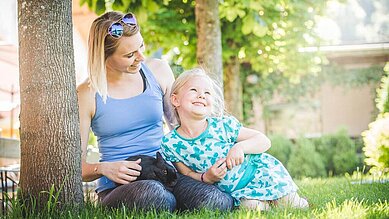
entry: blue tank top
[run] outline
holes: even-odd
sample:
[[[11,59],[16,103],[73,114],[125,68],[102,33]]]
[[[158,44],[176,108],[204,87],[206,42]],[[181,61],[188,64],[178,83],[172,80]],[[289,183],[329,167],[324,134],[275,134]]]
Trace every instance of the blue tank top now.
[[[163,91],[153,75],[146,65],[142,64],[142,70],[145,76],[142,80],[146,81],[146,87],[143,93],[133,97],[125,99],[116,99],[108,96],[105,105],[101,97],[97,92],[95,97],[96,103],[96,111],[91,123],[92,130],[97,137],[100,155],[101,157],[100,162],[125,160],[127,157],[135,155],[144,155],[155,156],[156,152],[160,149],[161,140],[163,136]],[[118,186],[113,182],[104,176],[98,179],[97,184],[96,192],[100,192]]]

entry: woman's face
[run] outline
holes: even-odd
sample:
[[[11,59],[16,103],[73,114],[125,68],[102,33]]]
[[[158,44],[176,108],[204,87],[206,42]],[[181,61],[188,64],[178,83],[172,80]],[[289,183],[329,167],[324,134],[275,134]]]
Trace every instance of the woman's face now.
[[[107,58],[106,63],[107,71],[109,72],[132,73],[138,73],[141,67],[141,62],[144,61],[145,57],[143,54],[145,48],[142,36],[139,31],[138,33],[132,36],[128,37],[124,37],[124,36],[119,39],[119,46],[113,54]]]

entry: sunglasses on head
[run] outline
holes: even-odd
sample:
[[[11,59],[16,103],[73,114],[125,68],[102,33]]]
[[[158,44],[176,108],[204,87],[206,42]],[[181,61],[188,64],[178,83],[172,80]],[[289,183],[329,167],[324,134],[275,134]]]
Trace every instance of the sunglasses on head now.
[[[122,23],[123,23],[129,26],[136,26],[137,24],[135,16],[131,13],[127,13],[129,14],[125,14],[119,21],[112,24],[110,26],[108,29],[108,34],[115,38],[119,38],[123,35],[124,27]]]

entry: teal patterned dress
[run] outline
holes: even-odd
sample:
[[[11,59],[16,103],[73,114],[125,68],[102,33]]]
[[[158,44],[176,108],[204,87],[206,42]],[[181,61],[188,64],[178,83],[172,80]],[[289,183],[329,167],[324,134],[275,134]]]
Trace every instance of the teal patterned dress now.
[[[246,155],[243,163],[229,170],[224,178],[215,184],[223,191],[229,193],[234,199],[236,206],[239,206],[241,198],[263,200],[274,200],[282,197],[292,192],[297,192],[297,187],[282,163],[272,156],[266,153]],[[226,156],[229,150],[235,143],[242,125],[234,117],[228,116],[224,117],[215,117],[207,118],[208,124],[208,128],[199,136],[192,139],[185,138],[179,135],[176,128],[166,135],[162,141],[162,151],[168,161],[175,162],[181,162],[196,172],[201,173],[206,171],[219,159]]]

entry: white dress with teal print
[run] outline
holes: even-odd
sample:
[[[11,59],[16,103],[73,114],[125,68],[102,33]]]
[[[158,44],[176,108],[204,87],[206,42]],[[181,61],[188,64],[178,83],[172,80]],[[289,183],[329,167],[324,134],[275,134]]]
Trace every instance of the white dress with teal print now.
[[[270,155],[265,153],[258,154],[246,155],[243,163],[228,171],[225,177],[220,181],[215,183],[222,191],[230,193],[235,201],[235,205],[238,206],[241,198],[264,200],[274,200],[282,197],[292,192],[297,191],[297,187],[287,171],[281,163],[277,159]],[[235,143],[239,133],[241,125],[234,117],[228,116],[224,117],[216,117],[208,118],[208,128],[199,136],[192,139],[185,138],[179,135],[176,130],[177,128],[173,130],[164,137],[162,141],[162,150],[167,160],[174,162],[181,162],[193,170],[199,173],[207,171],[217,160],[226,156],[229,150]]]

